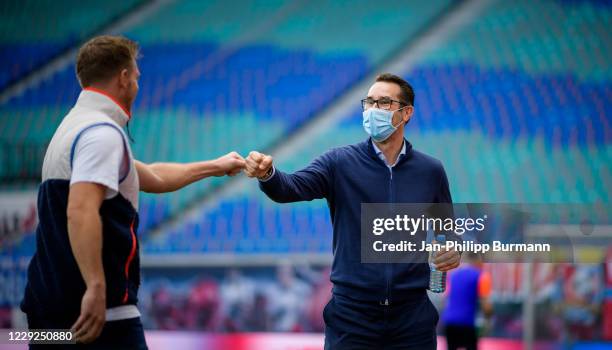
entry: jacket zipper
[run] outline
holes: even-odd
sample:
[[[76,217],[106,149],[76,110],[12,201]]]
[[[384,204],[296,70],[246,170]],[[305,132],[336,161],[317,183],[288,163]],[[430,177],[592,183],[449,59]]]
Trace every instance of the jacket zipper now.
[[[134,231],[134,227],[135,219],[133,219],[130,226],[130,230],[132,241],[132,245],[129,256],[126,261],[124,270],[126,281],[126,285],[124,295],[122,299],[122,303],[126,304],[128,300],[129,278],[129,268],[132,261],[135,255],[136,251],[137,243],[136,236]]]
[[[389,305],[390,293],[391,285],[392,270],[393,266],[389,263],[386,263],[385,267],[386,285],[386,297],[383,305]],[[391,166],[389,169],[390,174],[389,183],[389,202],[393,205],[394,201],[393,180],[393,169]]]

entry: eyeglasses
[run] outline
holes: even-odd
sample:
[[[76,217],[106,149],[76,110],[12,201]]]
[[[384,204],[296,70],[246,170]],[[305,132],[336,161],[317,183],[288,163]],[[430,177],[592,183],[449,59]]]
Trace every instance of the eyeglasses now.
[[[390,110],[393,102],[397,103],[401,106],[406,106],[407,104],[403,102],[386,97],[381,97],[380,99],[376,100],[372,98],[369,97],[361,100],[362,107],[364,111],[368,109],[373,107],[375,105],[379,108],[381,109]]]

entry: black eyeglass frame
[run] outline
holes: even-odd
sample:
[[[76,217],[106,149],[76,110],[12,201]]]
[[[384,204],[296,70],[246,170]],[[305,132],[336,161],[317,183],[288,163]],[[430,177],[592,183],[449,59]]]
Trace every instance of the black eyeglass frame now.
[[[404,102],[385,97],[376,100],[369,98],[365,98],[361,100],[362,110],[366,111],[366,103],[370,104],[370,108],[376,105],[379,108],[387,110],[390,110],[391,107],[393,102],[397,103],[402,107],[408,106],[408,104]],[[388,108],[386,108],[380,107],[380,106],[379,102],[382,100],[387,101],[388,99],[389,103],[389,104]]]

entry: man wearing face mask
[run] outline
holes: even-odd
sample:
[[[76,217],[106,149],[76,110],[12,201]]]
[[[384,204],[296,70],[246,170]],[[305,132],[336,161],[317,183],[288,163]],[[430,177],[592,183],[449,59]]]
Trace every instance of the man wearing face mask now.
[[[284,203],[325,198],[330,208],[333,226],[333,247],[334,257],[331,275],[333,295],[323,312],[325,323],[325,349],[435,349],[438,314],[426,294],[429,281],[429,268],[427,264],[361,264],[360,227],[361,203],[452,203],[447,177],[440,161],[415,150],[404,137],[404,128],[414,113],[414,91],[404,79],[392,74],[382,74],[377,77],[366,98],[362,100],[364,129],[370,137],[361,143],[333,149],[316,158],[309,166],[290,175],[274,168],[272,157],[253,151],[247,157],[245,171],[249,177],[258,177],[260,189],[274,201]],[[434,262],[439,270],[446,271],[459,266],[460,254],[456,251],[444,251],[437,254]]]

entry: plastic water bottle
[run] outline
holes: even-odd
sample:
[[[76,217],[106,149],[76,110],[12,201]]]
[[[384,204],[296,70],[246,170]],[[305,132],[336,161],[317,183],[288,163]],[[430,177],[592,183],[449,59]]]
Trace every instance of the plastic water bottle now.
[[[446,283],[446,272],[443,272],[436,269],[433,260],[434,256],[434,252],[430,252],[429,263],[430,269],[430,273],[429,290],[435,293],[442,293],[445,291]],[[445,243],[445,235],[436,235],[436,242],[442,245],[446,244]]]

